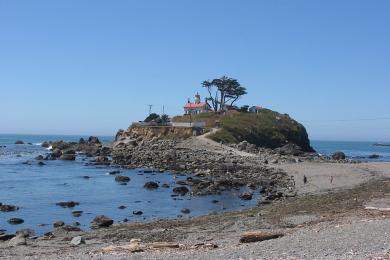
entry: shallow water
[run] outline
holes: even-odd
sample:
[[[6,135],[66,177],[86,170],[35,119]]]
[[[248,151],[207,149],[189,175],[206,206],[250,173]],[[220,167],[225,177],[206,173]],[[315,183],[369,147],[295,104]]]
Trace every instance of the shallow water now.
[[[205,215],[213,212],[232,211],[255,206],[259,197],[257,193],[252,201],[243,201],[238,198],[239,193],[245,190],[228,192],[218,195],[200,197],[182,196],[174,197],[172,190],[176,181],[185,180],[189,176],[167,173],[144,173],[142,169],[132,170],[121,169],[121,174],[130,177],[131,181],[125,186],[115,182],[115,175],[108,175],[108,172],[119,169],[105,166],[90,166],[86,165],[88,158],[79,157],[75,162],[63,161],[45,161],[45,166],[39,166],[37,161],[33,160],[37,155],[46,153],[48,151],[38,145],[14,145],[15,140],[21,139],[25,141],[38,144],[46,140],[61,139],[69,141],[77,141],[79,137],[58,136],[54,138],[50,136],[1,136],[0,145],[6,145],[5,149],[0,147],[0,200],[3,204],[12,204],[20,207],[19,211],[6,213],[0,211],[0,230],[3,229],[11,233],[23,228],[32,228],[38,235],[52,230],[52,223],[61,220],[68,224],[80,221],[82,230],[88,230],[91,220],[97,215],[104,214],[119,222],[126,218],[129,222],[182,217],[187,218],[193,216]],[[54,204],[61,201],[75,201],[81,204],[71,209],[58,207]],[[143,187],[146,181],[155,181],[161,184],[157,190],[148,190]],[[7,223],[8,219],[16,217],[24,219],[25,223],[14,226]],[[72,211],[83,211],[82,217],[77,218],[72,216]],[[133,216],[133,210],[141,210],[144,214],[140,216]],[[187,215],[181,213],[182,208],[189,208],[192,212]],[[161,188],[164,183],[169,184],[171,188]],[[122,210],[117,207],[123,205],[127,208]],[[24,164],[27,160],[31,164]],[[219,203],[212,203],[216,199]],[[91,178],[85,179],[84,175]]]

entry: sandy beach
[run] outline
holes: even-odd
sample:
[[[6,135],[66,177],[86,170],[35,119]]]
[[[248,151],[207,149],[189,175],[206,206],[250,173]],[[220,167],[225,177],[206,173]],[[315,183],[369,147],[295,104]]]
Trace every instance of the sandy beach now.
[[[6,259],[160,259],[386,259],[390,253],[390,214],[387,210],[390,206],[390,163],[371,163],[349,164],[304,162],[293,164],[285,164],[277,166],[295,177],[298,196],[275,202],[271,204],[237,212],[211,215],[185,220],[160,221],[146,224],[115,225],[107,229],[101,229],[87,233],[58,231],[52,239],[29,239],[26,246],[11,247],[5,242],[0,243],[0,257]],[[122,248],[106,251],[107,247],[128,245],[132,239],[139,239],[145,245],[156,242],[164,242],[177,243],[180,247],[172,249],[149,249],[135,254]],[[247,244],[239,243],[240,237],[245,231],[264,231],[284,234],[282,238]],[[69,245],[70,239],[81,234],[86,240],[86,244],[77,247]],[[303,175],[307,176],[308,182],[303,184]],[[333,183],[329,181],[333,175]]]

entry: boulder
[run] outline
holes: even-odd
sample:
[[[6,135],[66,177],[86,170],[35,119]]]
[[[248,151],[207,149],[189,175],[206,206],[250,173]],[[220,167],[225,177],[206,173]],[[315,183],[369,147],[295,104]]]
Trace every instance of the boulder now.
[[[123,182],[121,183],[125,182],[125,183],[130,181],[130,178],[126,176],[119,175],[115,177],[115,181],[118,182]]]
[[[190,209],[187,208],[183,208],[182,210],[181,208],[181,212],[184,214],[190,214],[191,213]]]
[[[84,211],[73,211],[72,214],[74,217],[81,217],[83,212]]]
[[[86,243],[84,238],[80,236],[76,236],[78,237],[74,237],[71,241],[70,244],[76,246],[78,246]]]
[[[346,159],[346,155],[342,152],[339,151],[339,152],[334,153],[332,156],[333,159],[336,160],[344,160]]]
[[[301,148],[301,147],[293,143],[290,143],[275,149],[275,153],[276,152],[282,155],[289,155],[296,156],[304,154]]]
[[[139,210],[135,210],[134,212],[133,210],[133,215],[143,215],[143,212]]]
[[[98,156],[96,157],[94,162],[97,164],[103,165],[107,165],[111,164],[111,162],[107,157],[103,156]]]
[[[46,158],[42,155],[40,155],[36,157],[35,156],[35,160],[43,160]]]
[[[369,159],[376,159],[380,157],[379,155],[375,154],[368,156]]]
[[[18,235],[16,236],[9,241],[9,246],[12,247],[18,246],[27,245],[27,241],[25,236],[21,235]]]
[[[150,182],[146,182],[144,185],[144,188],[149,189],[155,189],[159,188],[159,187],[158,183],[151,181]]]
[[[25,237],[31,237],[35,236],[35,234],[34,230],[30,229],[23,229],[16,231],[16,236],[21,235]]]
[[[19,208],[17,206],[11,205],[0,205],[0,212],[13,212],[18,210]]]
[[[25,143],[21,140],[18,140],[14,143],[18,145],[24,144]]]
[[[66,225],[62,227],[60,227],[60,228],[65,231],[70,232],[78,232],[82,231],[79,227],[70,225]]]
[[[62,151],[59,149],[57,148],[53,150],[51,154],[51,157],[54,158],[58,158],[62,155]]]
[[[62,227],[66,224],[62,221],[58,221],[54,223],[53,222],[53,227],[56,228]]]
[[[23,224],[24,222],[24,220],[20,218],[12,218],[7,221],[7,222],[12,225],[16,225]]]
[[[16,236],[13,234],[3,234],[1,235],[0,236],[0,241],[6,241],[10,240]]]
[[[174,193],[179,194],[183,196],[187,194],[189,191],[189,189],[187,187],[183,186],[178,186],[180,187],[175,187],[173,190]]]
[[[96,217],[95,218],[91,223],[91,228],[93,229],[106,228],[112,225],[115,222],[112,219],[106,216],[102,215]]]
[[[252,200],[253,194],[249,192],[243,192],[245,193],[241,193],[239,196],[241,200]]]
[[[100,140],[97,138],[99,137],[91,136],[89,137],[87,142],[90,144],[101,144]]]
[[[70,202],[60,202],[56,203],[56,205],[64,208],[72,208],[76,206],[80,205],[80,203],[72,201],[68,201]]]
[[[62,154],[59,159],[61,160],[65,160],[72,161],[76,159],[76,158],[75,154]]]
[[[50,143],[46,141],[42,143],[41,146],[41,147],[45,148],[49,148],[50,147]]]

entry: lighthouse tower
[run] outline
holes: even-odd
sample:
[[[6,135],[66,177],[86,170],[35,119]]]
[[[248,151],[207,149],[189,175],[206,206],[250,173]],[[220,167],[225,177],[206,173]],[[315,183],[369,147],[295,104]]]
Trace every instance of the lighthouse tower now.
[[[196,104],[200,104],[201,100],[201,98],[198,92],[195,96],[195,101],[194,99],[195,103]]]

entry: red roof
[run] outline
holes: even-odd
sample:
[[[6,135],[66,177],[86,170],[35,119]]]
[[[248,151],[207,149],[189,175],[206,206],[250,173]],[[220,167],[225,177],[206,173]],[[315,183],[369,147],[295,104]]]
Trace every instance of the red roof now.
[[[184,108],[189,109],[202,108],[207,107],[207,103],[205,102],[201,102],[199,103],[187,103],[184,107]]]

